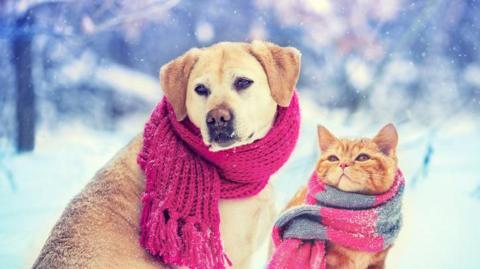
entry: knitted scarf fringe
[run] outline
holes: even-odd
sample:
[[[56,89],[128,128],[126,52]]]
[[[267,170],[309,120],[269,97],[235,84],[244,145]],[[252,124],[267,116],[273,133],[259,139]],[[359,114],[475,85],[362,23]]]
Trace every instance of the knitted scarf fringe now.
[[[209,228],[200,221],[190,217],[183,218],[175,214],[171,215],[166,220],[164,212],[168,212],[168,208],[162,206],[161,201],[149,194],[145,194],[142,200],[145,206],[142,211],[142,221],[145,225],[141,228],[141,243],[148,249],[152,255],[161,255],[162,262],[169,264],[181,264],[186,265],[193,269],[210,268],[223,268],[225,260],[230,265],[232,264],[224,254],[219,236],[219,231],[210,231]],[[148,231],[155,231],[155,236],[148,236]]]

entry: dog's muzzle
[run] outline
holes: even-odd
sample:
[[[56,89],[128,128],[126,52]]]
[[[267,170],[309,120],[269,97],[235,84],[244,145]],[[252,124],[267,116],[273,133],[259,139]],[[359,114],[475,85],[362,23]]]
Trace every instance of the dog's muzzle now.
[[[230,109],[221,106],[211,110],[207,114],[206,121],[210,138],[210,141],[215,143],[223,147],[227,147],[235,142],[237,138],[234,128],[234,119],[233,114]]]

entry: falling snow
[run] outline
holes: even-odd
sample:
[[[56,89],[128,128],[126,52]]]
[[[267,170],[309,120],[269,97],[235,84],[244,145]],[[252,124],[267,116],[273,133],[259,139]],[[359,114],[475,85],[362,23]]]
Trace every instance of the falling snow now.
[[[278,204],[280,209],[306,181],[313,167],[317,154],[315,127],[319,122],[343,136],[373,135],[386,122],[395,122],[400,132],[399,161],[407,179],[404,207],[404,228],[388,259],[389,268],[478,268],[480,243],[480,214],[480,179],[478,175],[480,142],[480,54],[478,49],[480,2],[473,0],[458,1],[370,0],[347,1],[317,0],[178,1],[125,0],[105,1],[74,1],[0,0],[0,56],[0,79],[2,86],[0,93],[0,268],[27,268],[49,231],[66,204],[107,160],[140,131],[153,106],[161,97],[158,76],[159,67],[192,47],[203,47],[219,41],[246,41],[254,39],[267,39],[282,45],[297,47],[302,53],[302,71],[298,85],[301,101],[303,120],[300,141],[292,158],[275,177]],[[18,122],[15,117],[16,97],[16,68],[22,67],[12,50],[12,45],[20,36],[31,41],[31,70],[37,116],[36,145],[33,153],[15,154],[15,135]],[[261,268],[267,251],[257,253],[255,268]]]

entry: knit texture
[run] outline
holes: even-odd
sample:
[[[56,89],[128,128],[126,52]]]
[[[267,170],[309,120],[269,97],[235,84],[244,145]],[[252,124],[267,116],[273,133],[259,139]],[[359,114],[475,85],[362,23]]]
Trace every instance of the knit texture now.
[[[404,190],[405,180],[400,170],[397,170],[393,186],[385,193],[377,195],[368,195],[346,192],[325,184],[318,179],[315,172],[309,181],[306,201],[306,205],[295,207],[284,212],[276,222],[273,231],[272,235],[276,250],[269,264],[269,269],[317,268],[326,269],[326,261],[325,242],[329,241],[352,249],[370,252],[379,252],[392,245],[398,234],[401,224],[401,198]]]
[[[287,161],[298,139],[300,119],[300,114],[297,94],[295,93],[289,106],[285,108],[279,107],[272,127],[265,137],[250,144],[218,152],[211,152],[203,142],[200,132],[188,119],[178,122],[171,105],[165,98],[157,105],[145,127],[143,147],[138,156],[138,163],[145,172],[146,184],[142,200],[141,227],[141,245],[165,264],[205,269],[216,268],[225,268],[225,262],[230,263],[224,253],[220,238],[219,225],[220,221],[218,204],[220,199],[245,198],[259,193],[266,185],[270,176],[275,172]]]

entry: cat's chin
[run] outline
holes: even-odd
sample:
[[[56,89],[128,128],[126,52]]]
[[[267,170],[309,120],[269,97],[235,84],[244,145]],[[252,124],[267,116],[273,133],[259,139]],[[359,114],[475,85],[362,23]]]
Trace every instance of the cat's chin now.
[[[350,177],[344,174],[343,175],[342,174],[338,180],[337,187],[337,188],[343,191],[348,192],[358,192],[362,190],[361,185],[357,182],[353,181]]]
[[[343,182],[345,182],[349,184],[354,185],[358,184],[347,175],[346,174],[342,174],[339,178],[338,180],[338,184],[336,185],[341,186],[339,185]]]
[[[352,181],[350,177],[345,174],[342,174],[339,178],[339,182],[343,179],[345,179],[349,181]]]

